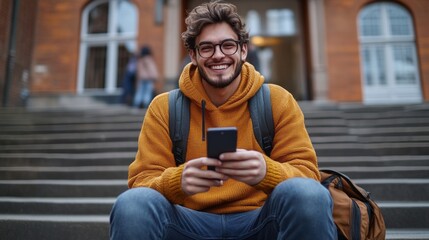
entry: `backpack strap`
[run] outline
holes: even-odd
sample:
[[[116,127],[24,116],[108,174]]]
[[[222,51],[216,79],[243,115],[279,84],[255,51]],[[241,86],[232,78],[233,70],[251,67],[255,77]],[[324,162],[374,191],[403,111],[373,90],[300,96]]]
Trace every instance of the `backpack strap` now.
[[[272,113],[272,109],[269,86],[267,84],[263,84],[256,94],[249,100],[249,109],[252,121],[254,133],[257,140],[259,144],[267,156],[270,156],[273,147],[274,131],[274,123]]]
[[[169,92],[169,97],[168,101],[169,107],[169,128],[170,138],[172,141],[172,151],[175,158],[176,166],[182,165],[185,161],[187,148],[187,143],[189,132],[190,119],[189,100],[179,89],[174,89]]]

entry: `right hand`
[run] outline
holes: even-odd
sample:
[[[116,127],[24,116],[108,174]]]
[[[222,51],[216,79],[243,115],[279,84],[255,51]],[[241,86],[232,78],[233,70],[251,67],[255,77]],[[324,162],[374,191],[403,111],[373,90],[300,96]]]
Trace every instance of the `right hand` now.
[[[210,187],[217,186],[222,186],[223,182],[227,180],[227,177],[223,174],[213,171],[207,170],[203,167],[210,165],[211,166],[221,166],[222,162],[217,159],[203,157],[201,158],[194,159],[185,163],[184,169],[182,173],[181,186],[184,193],[189,196],[195,194],[209,191]]]

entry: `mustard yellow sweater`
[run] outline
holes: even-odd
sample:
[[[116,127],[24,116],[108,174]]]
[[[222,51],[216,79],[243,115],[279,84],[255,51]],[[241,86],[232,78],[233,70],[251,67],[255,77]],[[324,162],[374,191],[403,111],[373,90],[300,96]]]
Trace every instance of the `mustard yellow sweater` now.
[[[270,84],[271,97],[275,130],[275,135],[271,157],[264,155],[267,167],[266,177],[258,184],[254,186],[250,186],[232,179],[227,180],[222,187],[212,187],[207,193],[201,193],[191,196],[186,196],[181,189],[181,176],[184,165],[176,166],[172,150],[172,143],[169,136],[168,92],[158,95],[147,110],[139,137],[137,154],[134,161],[129,167],[129,187],[150,187],[160,192],[170,201],[175,204],[179,204],[191,209],[216,213],[230,213],[248,211],[262,206],[268,195],[280,182],[293,177],[307,177],[319,180],[320,176],[318,170],[316,155],[304,124],[304,117],[297,103],[289,92],[279,86]],[[190,98],[191,102],[190,106],[191,116],[186,160],[193,159],[206,156],[206,143],[202,139],[202,127],[201,104],[202,100],[206,101],[205,127],[237,126],[238,132],[237,148],[255,150],[264,153],[254,137],[252,123],[248,109],[248,99],[254,95],[264,82],[263,77],[249,64],[245,63],[242,68],[240,85],[237,90],[223,106],[217,107],[211,103],[203,88],[199,73],[192,64],[188,64],[183,71],[179,81],[179,86],[183,93]]]

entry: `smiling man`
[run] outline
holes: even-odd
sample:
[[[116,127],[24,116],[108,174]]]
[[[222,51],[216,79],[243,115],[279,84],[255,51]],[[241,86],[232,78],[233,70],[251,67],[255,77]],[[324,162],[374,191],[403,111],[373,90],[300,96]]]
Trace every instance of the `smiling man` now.
[[[265,79],[246,60],[248,48],[248,33],[234,5],[218,1],[214,1],[199,6],[192,10],[186,20],[187,30],[181,35],[192,61],[184,68],[179,81],[179,87],[183,94],[190,99],[190,126],[185,163],[176,167],[169,131],[168,93],[157,96],[150,105],[145,116],[139,138],[138,149],[134,162],[129,167],[129,189],[118,197],[111,214],[111,239],[301,239],[336,239],[337,233],[332,217],[332,201],[328,192],[320,183],[316,154],[304,125],[304,117],[297,103],[288,91],[276,85],[269,85],[275,131],[272,152],[268,157],[259,145],[255,137],[247,103],[263,85]],[[204,138],[205,128],[233,126],[238,129],[237,152],[222,153],[218,159],[207,158]],[[216,170],[208,170],[207,166],[213,166]]]

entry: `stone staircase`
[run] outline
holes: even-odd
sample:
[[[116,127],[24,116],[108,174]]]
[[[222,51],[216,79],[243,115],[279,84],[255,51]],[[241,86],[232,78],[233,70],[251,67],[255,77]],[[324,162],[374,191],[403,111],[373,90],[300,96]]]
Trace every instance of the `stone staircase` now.
[[[92,240],[109,238],[109,213],[117,195],[126,190],[127,168],[133,159],[137,148],[137,141],[144,112],[118,107],[102,108],[95,109],[58,111],[29,111],[14,109],[0,109],[0,233],[1,239],[77,239]]]
[[[44,110],[0,109],[0,233],[1,239],[108,239],[110,209],[117,195],[126,189],[127,169],[134,157],[137,146],[137,140],[144,112],[117,106],[90,109]],[[387,239],[429,239],[429,104],[400,106],[366,107],[354,104],[324,105],[302,102],[301,106],[305,114],[307,127],[319,157],[320,167],[330,168],[344,172],[364,188],[369,191],[382,209],[388,229]]]

